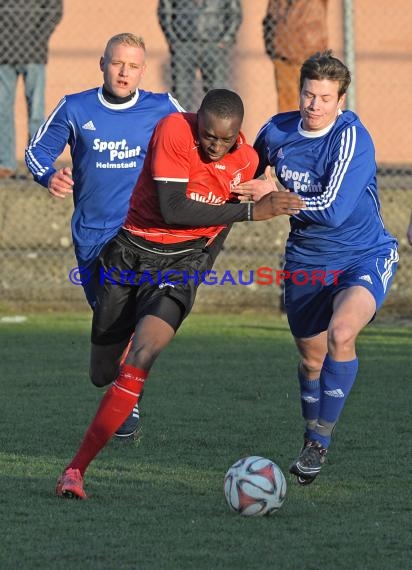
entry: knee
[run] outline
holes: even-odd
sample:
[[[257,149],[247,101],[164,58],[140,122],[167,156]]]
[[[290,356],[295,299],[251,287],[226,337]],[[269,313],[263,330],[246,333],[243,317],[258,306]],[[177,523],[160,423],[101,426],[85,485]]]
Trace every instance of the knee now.
[[[307,378],[314,379],[319,377],[327,350],[326,344],[326,340],[322,343],[316,343],[305,341],[299,341],[297,344],[300,356],[300,370],[304,377]]]
[[[310,355],[312,356],[307,356],[301,357],[300,367],[301,371],[306,378],[312,378],[319,377],[323,362],[323,358],[315,355]]]
[[[335,351],[341,349],[352,349],[354,345],[356,338],[356,331],[348,324],[343,322],[332,325],[328,332],[328,344],[329,350]]]
[[[102,366],[90,365],[89,376],[92,384],[99,388],[104,387],[112,383],[117,377],[119,372],[118,367],[114,368],[113,365],[109,365],[103,368]]]
[[[136,367],[145,370],[150,370],[150,369],[161,350],[162,349],[158,348],[150,343],[145,343],[135,348],[130,350],[128,355],[126,359],[126,363],[131,364]]]

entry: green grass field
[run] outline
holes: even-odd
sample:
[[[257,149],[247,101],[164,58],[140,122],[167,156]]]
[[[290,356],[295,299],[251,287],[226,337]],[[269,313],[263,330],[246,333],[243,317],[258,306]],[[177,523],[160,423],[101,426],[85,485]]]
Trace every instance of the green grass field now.
[[[301,446],[302,428],[295,371],[297,358],[287,325],[283,320],[260,315],[190,315],[170,347],[159,357],[148,381],[142,405],[142,430],[140,439],[133,442],[111,441],[90,467],[85,478],[89,501],[59,500],[52,495],[58,474],[74,453],[102,395],[90,384],[87,373],[90,320],[88,313],[75,315],[37,315],[20,324],[0,323],[0,356],[2,381],[0,447],[0,570],[193,570],[252,570],[256,569],[327,570],[405,570],[411,567],[411,541],[412,493],[410,464],[412,327],[376,324],[365,330],[359,340],[360,369],[358,379],[344,411],[324,470],[312,486],[300,488],[286,471]],[[230,512],[223,497],[223,477],[228,467],[239,458],[253,453],[274,459],[284,471],[288,485],[287,499],[278,514],[265,518],[243,518]]]

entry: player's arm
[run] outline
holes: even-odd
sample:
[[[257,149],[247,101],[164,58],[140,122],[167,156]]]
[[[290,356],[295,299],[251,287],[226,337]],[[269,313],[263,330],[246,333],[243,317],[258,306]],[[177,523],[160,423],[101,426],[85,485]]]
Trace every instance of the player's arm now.
[[[213,205],[194,200],[187,197],[187,190],[189,182],[191,145],[192,145],[192,136],[188,129],[185,132],[181,125],[181,117],[177,114],[173,114],[159,121],[150,143],[154,149],[151,165],[153,179],[155,183],[161,212],[163,218],[167,224],[180,226],[195,227],[226,225],[236,222],[265,220],[275,216],[285,214],[290,215],[298,209],[303,206],[303,202],[295,195],[288,193],[272,192],[254,204],[250,202],[244,203],[226,203],[222,205]],[[164,176],[167,171],[175,175]],[[255,166],[254,162],[253,169],[248,175],[252,176]]]
[[[259,178],[252,179],[243,183],[239,184],[234,192],[236,193],[240,201],[244,201],[248,199],[257,202],[265,195],[274,191],[284,191],[285,189],[273,175],[272,170],[272,166],[266,166],[264,174]]]
[[[254,142],[253,147],[257,153],[259,158],[259,161],[254,178],[258,178],[264,174],[266,169],[269,164],[269,151],[268,144],[266,141],[266,137],[271,125],[271,120],[270,120],[264,124],[259,131]]]
[[[47,188],[49,179],[56,171],[54,164],[56,160],[63,152],[65,147],[68,142],[71,135],[71,129],[69,120],[67,116],[66,98],[63,98],[48,118],[30,141],[25,152],[25,159],[27,167],[37,182]]]
[[[223,225],[230,224],[235,222],[248,220],[248,214],[250,207],[246,203],[232,204],[224,204],[220,206],[207,204],[190,199],[186,197],[187,182],[167,181],[156,181],[161,213],[166,223],[172,225],[181,225],[193,227]]]
[[[291,215],[304,206],[304,202],[295,194],[284,192],[272,192],[266,195],[257,202],[235,203],[227,203],[219,206],[207,204],[187,198],[186,194],[187,186],[186,182],[158,180],[156,182],[161,213],[166,223],[172,225],[182,225],[192,227],[223,225],[246,221],[259,221],[266,220],[279,215]]]

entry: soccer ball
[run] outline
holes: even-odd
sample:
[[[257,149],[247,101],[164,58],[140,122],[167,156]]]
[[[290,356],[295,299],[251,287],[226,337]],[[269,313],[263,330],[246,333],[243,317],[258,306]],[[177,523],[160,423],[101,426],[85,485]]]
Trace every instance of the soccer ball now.
[[[258,456],[250,456],[241,459],[234,463],[228,470],[224,479],[224,492],[226,500],[231,510],[243,516],[260,516],[273,514],[281,507],[285,499],[287,486],[284,475],[278,465],[269,459]]]

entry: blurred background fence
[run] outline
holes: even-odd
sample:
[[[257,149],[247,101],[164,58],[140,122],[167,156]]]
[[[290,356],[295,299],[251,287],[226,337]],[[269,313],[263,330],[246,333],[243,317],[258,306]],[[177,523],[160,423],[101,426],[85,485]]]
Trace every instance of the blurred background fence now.
[[[351,62],[354,79],[350,101],[375,140],[383,218],[388,228],[399,239],[401,262],[385,311],[404,316],[412,317],[412,247],[407,244],[406,231],[412,207],[412,132],[409,119],[412,106],[412,3],[408,0],[328,0],[328,43],[336,55]],[[27,139],[27,116],[22,82],[19,78],[15,111],[18,170],[15,177],[0,180],[0,312],[28,308],[87,308],[81,288],[73,285],[67,276],[75,265],[70,233],[71,201],[67,199],[62,201],[50,198],[46,190],[27,178],[23,160],[24,149]],[[123,31],[131,31],[145,38],[148,51],[148,70],[141,87],[155,91],[170,90],[172,78],[168,45],[157,16],[158,0],[136,1],[126,0],[120,4],[90,0],[66,0],[63,4],[63,17],[51,38],[46,80],[46,114],[50,112],[64,94],[80,91],[101,84],[99,58],[109,37]],[[267,4],[266,0],[241,0],[242,18],[225,72],[227,86],[238,91],[245,102],[246,114],[244,130],[251,143],[262,123],[278,110],[273,65],[264,49],[262,23]],[[241,271],[246,282],[249,272],[265,265],[275,271],[280,268],[283,247],[288,231],[288,220],[279,218],[268,222],[239,224],[234,228],[216,265],[216,272],[219,282],[228,269],[235,276]],[[239,311],[251,308],[277,310],[280,305],[280,287],[273,283],[269,285],[243,285],[226,282],[221,285],[203,285],[199,291],[197,310],[232,309]],[[203,94],[200,74],[197,69],[191,91],[193,97],[189,105],[195,110]],[[60,159],[61,164],[71,164],[67,150]],[[208,0],[180,0],[179,4]],[[7,34],[3,32],[1,42],[8,42]],[[4,7],[7,2],[0,2],[0,14]]]

